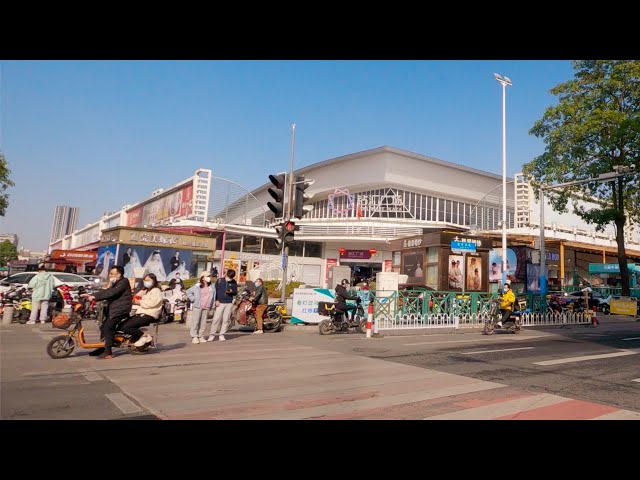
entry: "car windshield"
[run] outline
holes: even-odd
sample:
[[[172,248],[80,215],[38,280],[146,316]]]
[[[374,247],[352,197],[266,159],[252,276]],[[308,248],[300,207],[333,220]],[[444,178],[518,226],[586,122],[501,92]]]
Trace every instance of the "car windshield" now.
[[[73,282],[74,283],[87,283],[87,279],[75,274],[63,273],[58,273],[54,276],[62,282],[65,283]]]

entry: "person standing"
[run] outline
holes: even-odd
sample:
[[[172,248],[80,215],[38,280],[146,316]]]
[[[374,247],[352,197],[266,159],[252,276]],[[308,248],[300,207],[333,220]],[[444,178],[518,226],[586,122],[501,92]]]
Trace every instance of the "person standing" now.
[[[47,272],[44,264],[40,264],[38,268],[38,272],[31,280],[28,285],[29,288],[33,289],[32,298],[32,308],[30,318],[27,324],[35,324],[38,317],[38,310],[40,310],[40,321],[43,325],[45,323],[48,315],[49,299],[50,301],[55,285],[55,281],[53,276],[51,273]]]
[[[253,295],[253,298],[256,304],[256,309],[255,314],[257,326],[256,330],[252,333],[257,334],[263,334],[263,316],[268,304],[268,293],[266,288],[264,287],[262,278],[258,278],[255,282],[255,291]]]
[[[140,330],[140,327],[147,326],[158,320],[163,304],[163,294],[157,279],[154,274],[147,274],[143,279],[143,288],[133,297],[133,304],[137,306],[134,316],[125,321],[120,329],[124,332],[131,335],[131,342],[137,347],[141,347],[147,343],[150,343],[153,339],[150,335]]]
[[[82,294],[81,296],[89,299],[98,301],[107,300],[107,313],[106,318],[101,327],[101,335],[104,339],[105,345],[103,348],[99,348],[90,353],[90,355],[97,355],[99,359],[109,359],[113,358],[112,349],[116,328],[121,321],[129,317],[132,306],[132,296],[130,284],[128,279],[124,277],[124,267],[115,264],[109,271],[109,277],[110,287],[99,291],[94,294]]]
[[[180,255],[179,251],[176,251],[174,255],[170,260],[170,271],[172,272],[178,268],[180,264],[179,255]]]
[[[237,283],[235,279],[236,273],[234,269],[228,269],[224,278],[217,280],[215,285],[216,297],[215,305],[216,307],[214,317],[211,325],[210,334],[207,341],[213,342],[215,338],[215,334],[220,326],[219,341],[224,341],[226,340],[224,335],[229,328],[232,311],[232,306],[233,298],[237,293]]]
[[[193,313],[190,331],[192,339],[192,344],[205,343],[204,333],[206,325],[208,314],[217,298],[215,289],[211,286],[211,278],[207,273],[200,276],[200,282],[194,285],[187,290],[187,295],[193,306]]]

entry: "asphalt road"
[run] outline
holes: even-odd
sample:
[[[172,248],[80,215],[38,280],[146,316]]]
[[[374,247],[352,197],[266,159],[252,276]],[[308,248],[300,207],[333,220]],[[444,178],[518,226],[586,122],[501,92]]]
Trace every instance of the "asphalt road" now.
[[[147,355],[133,355],[117,350],[115,359],[100,361],[88,355],[88,350],[77,349],[68,359],[50,360],[45,351],[49,338],[62,333],[49,325],[0,325],[0,419],[204,419],[399,418],[513,418],[640,419],[640,321],[606,322],[595,328],[579,326],[568,328],[528,328],[518,335],[508,334],[482,335],[479,331],[371,338],[353,334],[318,335],[315,327],[259,336],[235,331],[226,337],[229,341],[192,345],[185,325],[162,325],[157,348]],[[88,331],[96,337],[94,322],[86,322]]]

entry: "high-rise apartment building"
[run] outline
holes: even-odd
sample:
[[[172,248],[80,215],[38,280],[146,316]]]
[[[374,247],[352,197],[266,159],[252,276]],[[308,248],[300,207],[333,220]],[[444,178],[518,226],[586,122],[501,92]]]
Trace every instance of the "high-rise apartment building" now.
[[[50,244],[75,231],[79,209],[78,207],[61,206],[57,206],[55,210],[50,240]]]

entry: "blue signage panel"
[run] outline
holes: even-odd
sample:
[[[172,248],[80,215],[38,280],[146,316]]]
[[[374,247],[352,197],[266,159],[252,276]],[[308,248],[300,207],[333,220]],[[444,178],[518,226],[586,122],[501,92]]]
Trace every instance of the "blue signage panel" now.
[[[476,251],[476,244],[471,242],[453,241],[451,241],[451,248],[452,250],[456,250],[462,252],[468,252],[475,253]]]

